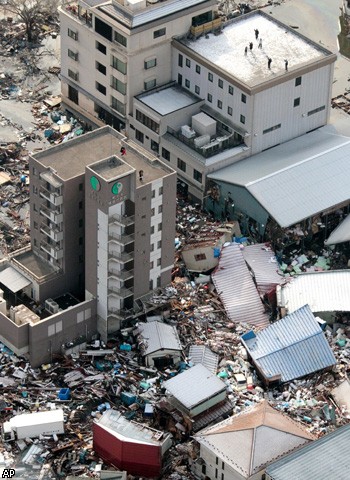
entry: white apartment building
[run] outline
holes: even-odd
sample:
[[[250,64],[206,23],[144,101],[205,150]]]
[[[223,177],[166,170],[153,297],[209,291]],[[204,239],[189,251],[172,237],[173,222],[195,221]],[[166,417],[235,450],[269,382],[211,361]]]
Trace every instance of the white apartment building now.
[[[64,5],[61,9],[62,41],[62,93],[65,106],[96,125],[102,120],[120,129],[125,128],[127,135],[147,149],[156,153],[177,170],[180,187],[188,196],[201,201],[207,194],[206,176],[210,173],[296,137],[326,124],[329,118],[332,80],[336,55],[261,11],[256,11],[225,23],[219,18],[215,0],[167,0],[157,3],[135,0],[113,0],[103,3],[97,0],[87,0],[76,5]]]

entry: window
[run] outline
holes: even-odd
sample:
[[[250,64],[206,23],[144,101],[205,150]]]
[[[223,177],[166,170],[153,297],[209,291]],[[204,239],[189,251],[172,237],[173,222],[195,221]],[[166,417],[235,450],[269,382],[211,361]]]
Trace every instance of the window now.
[[[221,473],[221,480],[224,480],[224,473]]]
[[[218,100],[217,103],[218,108],[221,109],[222,109],[222,101],[220,100]]]
[[[226,469],[225,468],[225,464],[222,460],[222,470]]]
[[[79,219],[78,224],[79,227],[83,227],[83,219]]]
[[[78,104],[79,104],[78,95],[78,90],[73,87],[70,85],[68,85],[68,97],[73,103]]]
[[[136,111],[136,120],[138,121],[154,132],[159,133],[159,124],[143,113],[141,111],[137,110]]]
[[[104,95],[106,95],[106,87],[102,85],[98,82],[96,82],[96,89],[101,93]]]
[[[178,168],[184,172],[186,172],[186,163],[182,160],[179,158],[178,157],[177,164]]]
[[[150,246],[150,251],[153,252],[154,250],[154,246],[153,242]]]
[[[155,192],[156,194],[155,190],[152,190],[151,194],[151,198],[155,198]]]
[[[157,59],[155,58],[148,60],[144,62],[144,67],[145,69],[149,69],[155,67],[157,64]]]
[[[240,122],[243,124],[245,124],[245,116],[244,115],[240,115]]]
[[[84,202],[80,201],[79,200],[78,207],[80,210],[83,209],[83,203]]]
[[[155,230],[155,227],[153,226],[151,226],[150,234],[153,235]]]
[[[75,81],[78,81],[79,79],[79,73],[74,71],[70,69],[68,69],[68,76]]]
[[[223,88],[223,80],[222,79],[218,79],[218,84],[219,88]]]
[[[144,143],[144,134],[138,130],[136,130],[136,135],[135,133],[136,141],[137,139],[140,143]]]
[[[37,212],[35,211],[37,211],[37,207],[35,203],[33,203],[33,211]]]
[[[158,258],[157,261],[157,266],[161,266],[161,258]]]
[[[202,474],[205,475],[206,475],[206,466],[204,463],[202,466]]]
[[[155,141],[151,139],[151,150],[158,153],[159,151],[159,144]]]
[[[265,130],[263,130],[263,134],[266,134],[275,130],[281,128],[281,124],[277,124],[279,125],[276,125]]]
[[[126,109],[125,104],[121,102],[112,96],[111,99],[111,107],[115,110],[119,112],[120,114],[125,115]]]
[[[33,225],[35,230],[38,230],[38,223],[34,221]]]
[[[218,465],[218,457],[216,457],[216,465]]]
[[[69,28],[68,29],[68,36],[74,40],[77,41],[78,39],[78,32],[75,31]]]
[[[157,287],[160,287],[161,285],[161,276],[158,276],[157,279]]]
[[[105,55],[107,50],[105,45],[101,44],[100,42],[96,41],[96,49],[101,52],[101,53]]]
[[[125,47],[127,47],[127,38],[118,32],[115,31],[114,34],[114,41]]]
[[[190,59],[186,58],[186,67],[190,68],[191,67],[191,63]]]
[[[152,260],[150,263],[150,269],[153,269],[154,267],[154,263]]]
[[[202,181],[202,173],[198,171],[195,168],[193,171],[193,177],[197,182],[201,183]]]
[[[166,159],[164,160],[170,161],[170,152],[166,149],[163,147],[162,150],[162,158]]]
[[[215,469],[215,477],[217,480],[218,476],[218,469]]]
[[[211,103],[212,103],[212,95],[208,93],[207,98],[208,102]]]
[[[234,90],[233,86],[229,85],[228,89],[228,93],[231,95],[233,95],[234,91]]]
[[[162,223],[159,223],[158,226],[158,232],[161,231],[162,231]]]
[[[178,57],[178,65],[179,67],[183,67],[183,55],[179,54]]]
[[[127,64],[122,61],[118,58],[112,55],[111,60],[111,65],[112,67],[120,72],[125,75],[127,72]]]
[[[79,245],[83,245],[83,237],[79,237]]]
[[[200,93],[200,87],[196,85],[195,86],[195,92],[198,96]]]
[[[196,73],[200,74],[201,73],[201,69],[200,65],[197,64],[195,68]]]
[[[110,41],[112,41],[112,27],[101,20],[97,17],[95,17],[95,31],[99,34],[105,38]]]
[[[159,196],[163,195],[163,186],[161,186],[160,188],[159,186],[159,190],[158,194]],[[160,208],[163,206],[158,207]],[[160,211],[159,212],[160,214]]]
[[[158,38],[165,35],[166,33],[166,28],[164,28],[154,31],[153,35],[154,39]]]
[[[79,183],[79,191],[83,191],[83,183]]]
[[[96,69],[101,73],[104,75],[106,75],[106,66],[105,66],[102,64],[98,62],[96,62]]]
[[[297,77],[295,80],[295,86],[300,86],[302,82],[302,77]]]
[[[149,282],[149,289],[152,290],[153,290],[153,282],[152,278]]]
[[[35,194],[39,193],[38,192],[37,186],[33,185],[33,193]]]
[[[155,214],[155,208],[152,208],[151,211],[151,216],[154,216]],[[153,234],[154,232],[154,226],[153,228]]]
[[[162,205],[159,205],[158,208],[158,212],[159,214],[162,213]]]
[[[300,105],[300,97],[296,98],[294,100],[294,107],[296,107]]]
[[[190,88],[190,81],[187,79],[185,79],[185,86],[186,88]]]
[[[241,99],[242,103],[246,103],[246,95],[245,94],[241,94]]]
[[[322,107],[319,107],[313,110],[309,111],[307,115],[310,116],[319,112],[325,110],[325,106],[320,106]]]
[[[157,249],[160,249],[162,246],[162,242],[160,239],[157,243]]]
[[[156,85],[156,79],[151,79],[144,82],[144,90],[148,90],[155,87]]]
[[[78,52],[75,52],[69,49],[68,50],[68,57],[69,57],[75,61],[78,61]]]
[[[232,116],[233,115],[233,111],[232,107],[229,106],[227,110],[228,115]]]
[[[122,82],[113,76],[112,75],[111,82],[111,87],[119,92],[124,95],[126,94],[126,84]]]
[[[213,74],[209,72],[208,75],[208,80],[211,82],[213,82]]]

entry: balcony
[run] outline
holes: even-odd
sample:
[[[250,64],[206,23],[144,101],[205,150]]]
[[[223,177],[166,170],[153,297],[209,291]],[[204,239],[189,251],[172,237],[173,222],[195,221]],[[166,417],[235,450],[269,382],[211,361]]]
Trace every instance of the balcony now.
[[[220,30],[222,25],[222,20],[221,18],[217,18],[213,20],[202,24],[197,26],[191,26],[190,33],[195,37],[197,37],[203,34],[205,34],[216,30]]]
[[[63,231],[59,230],[60,229],[50,227],[42,223],[40,229],[40,231],[56,242],[63,240]]]
[[[50,255],[52,257],[57,260],[63,258],[63,249],[58,246],[54,245],[44,241],[41,241],[40,245],[40,249],[44,251]]]
[[[125,281],[134,277],[134,270],[124,270],[126,269],[119,270],[111,268],[109,268],[108,271],[108,279],[110,278],[114,278],[118,280],[122,280]]]
[[[125,263],[134,259],[134,255],[126,252],[119,252],[114,250],[110,250],[108,253],[108,258],[111,259],[115,259],[115,260],[120,262]]]
[[[193,129],[190,137],[182,133],[182,130],[175,130],[168,126],[166,131],[173,137],[189,147],[205,158],[209,158],[228,149],[236,147],[244,143],[243,136],[236,132],[231,132],[218,128],[214,136],[206,135],[199,135]]]
[[[62,3],[62,8],[61,6],[62,11],[67,13],[69,15],[78,20],[83,24],[89,26],[87,27],[92,27],[92,14],[85,8],[79,5],[77,1],[66,1],[64,0]]]
[[[134,234],[127,235],[125,234],[120,234],[122,235],[112,232],[110,232],[108,237],[108,241],[111,242],[115,242],[119,244],[124,245],[129,244],[133,242],[135,238]]]
[[[110,286],[112,287],[108,287],[108,295],[116,296],[122,298],[126,298],[133,295],[133,291],[130,289],[123,287],[117,288],[119,287]]]
[[[39,195],[43,198],[47,200],[51,203],[56,206],[58,206],[62,205],[63,201],[63,195],[60,193],[50,191],[45,188],[41,186],[39,191]]]
[[[40,214],[41,214],[57,225],[63,222],[63,213],[58,213],[57,211],[53,210],[50,209],[44,206],[41,206],[40,209]]]
[[[118,225],[127,226],[131,225],[135,223],[135,218],[134,216],[120,215],[116,214],[109,218],[109,224],[113,224],[114,223]]]

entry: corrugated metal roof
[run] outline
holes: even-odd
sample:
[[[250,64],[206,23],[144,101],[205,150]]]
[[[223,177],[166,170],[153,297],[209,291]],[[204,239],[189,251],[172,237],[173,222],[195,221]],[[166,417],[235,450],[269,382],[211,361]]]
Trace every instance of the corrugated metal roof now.
[[[226,389],[225,384],[205,367],[200,364],[198,364],[193,367],[179,374],[173,378],[163,383],[163,385],[178,401],[188,409],[192,408]]]
[[[12,267],[9,267],[4,270],[0,272],[0,283],[5,286],[14,293],[18,292],[27,286],[31,284],[31,281],[29,280],[16,270]]]
[[[99,7],[99,10],[106,13],[127,26],[133,28],[158,20],[162,18],[203,3],[208,3],[208,6],[213,4],[215,2],[208,0],[167,0],[166,2],[152,6],[150,6],[146,9],[139,12],[127,12],[116,4],[108,5]]]
[[[325,241],[325,245],[332,245],[342,243],[349,241],[350,241],[350,215],[348,215],[336,228],[330,235],[328,239],[326,240]]]
[[[307,432],[298,424],[285,415],[270,406],[265,401],[237,415],[231,417],[211,427],[205,428],[194,437],[199,443],[212,450],[224,461],[229,463],[233,469],[247,477],[256,473],[274,460],[313,439],[312,435]]]
[[[212,280],[224,306],[228,316],[233,322],[241,322],[258,327],[263,327],[269,324],[267,316],[251,275],[245,261],[241,250],[239,244],[232,244],[222,248],[219,264],[212,276]]]
[[[279,304],[287,309],[288,313],[292,313],[303,305],[308,304],[312,312],[343,311],[350,311],[350,270],[339,270],[336,271],[304,273],[293,277],[291,281],[281,287],[280,294]]]
[[[319,325],[311,311],[310,306],[306,305],[293,313],[283,318],[255,335],[251,332],[243,335],[241,339],[256,365],[268,379],[280,374],[282,382],[286,382],[334,365],[337,361]]]
[[[181,343],[177,332],[175,327],[159,322],[156,321],[148,323],[142,323],[138,324],[138,329],[142,338],[144,342],[144,355],[147,355],[163,349],[170,350],[181,351],[182,349]]]
[[[275,255],[272,249],[264,244],[257,244],[244,247],[243,256],[246,261],[253,272],[257,285],[260,294],[263,294],[269,291],[284,280],[282,273],[279,269],[279,266],[276,260]]]
[[[189,357],[191,362],[195,364],[201,364],[207,368],[211,372],[215,374],[217,373],[217,371],[219,356],[210,350],[207,346],[203,345],[191,345],[189,351]]]
[[[334,480],[349,480],[350,476],[349,471],[349,458],[347,453],[349,448],[350,440],[350,424],[339,428],[335,431],[311,443],[297,451],[279,460],[267,468],[266,473],[270,476],[272,480]]]
[[[309,133],[247,159],[241,161],[208,175],[211,179],[243,186],[250,192],[261,205],[277,222],[280,226],[285,227],[292,225],[319,212],[346,201],[350,198],[348,185],[350,176],[350,142],[349,138],[331,133],[324,127],[315,132]],[[286,189],[286,185],[295,185],[295,188]]]

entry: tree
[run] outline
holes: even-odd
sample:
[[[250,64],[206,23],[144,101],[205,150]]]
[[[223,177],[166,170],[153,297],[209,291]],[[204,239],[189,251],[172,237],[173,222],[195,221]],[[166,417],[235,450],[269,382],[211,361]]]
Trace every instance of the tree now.
[[[53,16],[57,13],[57,0],[7,0],[6,6],[6,10],[20,19],[25,25],[27,41],[32,42],[35,38],[41,25],[44,24],[48,17]]]

